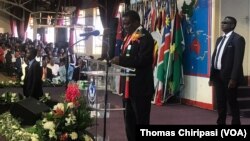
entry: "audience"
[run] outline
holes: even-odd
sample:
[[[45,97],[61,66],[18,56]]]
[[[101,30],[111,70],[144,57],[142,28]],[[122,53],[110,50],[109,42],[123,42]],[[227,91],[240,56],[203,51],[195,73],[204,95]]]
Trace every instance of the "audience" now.
[[[66,69],[68,69],[68,76],[67,80],[70,81],[86,80],[87,76],[81,73],[81,71],[87,71],[89,65],[86,61],[85,57],[89,58],[93,58],[93,56],[85,56],[77,57],[73,51],[73,50],[66,51],[64,46],[61,47],[52,43],[44,43],[38,40],[33,41],[29,39],[22,40],[18,38],[9,36],[1,36],[4,34],[0,34],[0,69],[5,72],[8,76],[12,76],[16,78],[17,81],[23,82],[26,74],[25,69],[28,65],[27,66],[28,60],[27,62],[26,54],[30,48],[36,48],[37,52],[35,59],[39,63],[42,70],[42,74],[41,79],[43,81],[51,81],[55,78],[62,83],[66,82]],[[68,62],[66,60],[67,58],[67,52],[68,54]],[[66,68],[66,63],[68,63],[68,67]]]

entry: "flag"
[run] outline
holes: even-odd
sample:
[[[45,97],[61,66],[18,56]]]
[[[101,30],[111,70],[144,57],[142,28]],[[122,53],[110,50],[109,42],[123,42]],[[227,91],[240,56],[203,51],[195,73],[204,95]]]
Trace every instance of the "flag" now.
[[[151,33],[152,38],[153,36],[154,42],[154,47],[153,62],[153,69],[154,83],[154,87],[155,89],[157,84],[158,86],[158,80],[156,76],[157,76],[157,68],[158,54],[159,46],[161,45],[162,41],[162,34],[161,36],[160,32],[156,31],[152,32]],[[153,103],[155,103],[155,98],[154,101]]]
[[[171,65],[171,69],[170,67],[168,68],[173,70],[169,70],[171,73],[169,80],[169,84],[168,86],[171,94],[173,95],[177,93],[180,89],[180,87],[182,76],[182,62],[183,42],[183,37],[181,25],[181,19],[177,8],[176,11],[174,22],[174,26],[172,40],[172,44],[170,50],[170,57],[172,61]]]
[[[162,101],[164,90],[164,83],[166,83],[166,67],[168,67],[169,50],[170,48],[171,36],[170,31],[171,27],[171,23],[169,9],[169,4],[167,0],[166,7],[166,11],[165,24],[162,34],[162,43],[159,49],[158,55],[157,72],[157,76],[158,82],[156,91],[155,96],[155,104],[158,105],[162,105]],[[163,14],[165,15],[164,11]]]
[[[152,66],[154,69],[157,64],[158,52],[158,45],[156,40],[154,40],[154,46],[153,59],[153,64]]]

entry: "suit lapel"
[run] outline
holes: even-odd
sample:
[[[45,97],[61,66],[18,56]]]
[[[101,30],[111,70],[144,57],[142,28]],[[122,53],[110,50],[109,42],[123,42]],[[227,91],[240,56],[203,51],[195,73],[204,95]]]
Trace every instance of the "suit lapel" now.
[[[218,38],[216,42],[215,48],[212,58],[212,62],[214,62],[214,59],[216,55],[217,51],[218,44],[220,43],[223,37],[222,36]]]
[[[222,55],[225,53],[228,48],[229,42],[230,44],[234,36],[234,32],[233,31],[231,35],[226,43],[225,47],[223,51]]]

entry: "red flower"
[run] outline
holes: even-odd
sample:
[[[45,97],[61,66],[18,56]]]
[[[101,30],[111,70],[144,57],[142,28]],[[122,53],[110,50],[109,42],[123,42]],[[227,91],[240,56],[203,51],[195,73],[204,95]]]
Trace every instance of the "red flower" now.
[[[68,139],[68,135],[69,134],[65,133],[60,135],[60,139],[58,140],[63,141],[67,141]]]
[[[70,83],[69,82],[68,87],[66,91],[65,100],[68,102],[73,102],[75,104],[76,103],[78,98],[80,98],[80,91],[77,84],[75,83]]]

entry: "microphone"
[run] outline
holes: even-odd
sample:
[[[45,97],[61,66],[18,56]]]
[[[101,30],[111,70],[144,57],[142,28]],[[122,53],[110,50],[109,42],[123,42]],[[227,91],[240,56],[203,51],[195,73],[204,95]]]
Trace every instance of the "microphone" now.
[[[90,32],[80,34],[81,37],[85,37],[88,38],[90,36],[98,36],[100,34],[99,30],[95,30]]]

